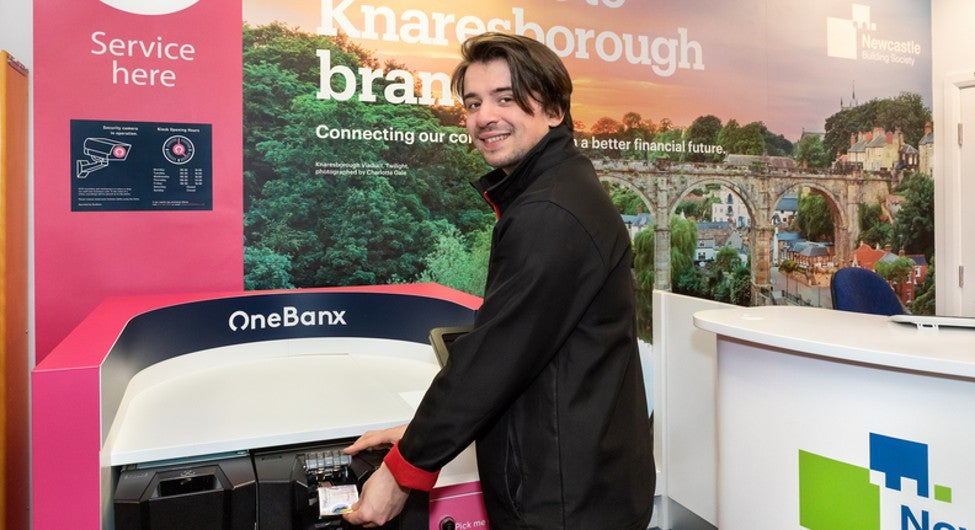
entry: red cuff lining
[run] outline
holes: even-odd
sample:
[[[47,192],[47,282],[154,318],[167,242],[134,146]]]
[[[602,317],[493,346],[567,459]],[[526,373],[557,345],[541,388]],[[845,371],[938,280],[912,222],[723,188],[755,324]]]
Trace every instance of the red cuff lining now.
[[[385,457],[383,461],[389,469],[400,486],[423,491],[429,491],[433,489],[439,475],[439,471],[427,471],[412,465],[403,457],[398,448],[398,443],[396,443]]]

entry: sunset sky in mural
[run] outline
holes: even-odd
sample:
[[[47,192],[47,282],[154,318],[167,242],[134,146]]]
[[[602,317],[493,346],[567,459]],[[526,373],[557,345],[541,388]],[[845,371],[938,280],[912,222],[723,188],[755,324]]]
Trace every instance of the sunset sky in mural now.
[[[630,111],[656,123],[665,118],[677,126],[688,126],[696,117],[713,114],[724,123],[733,118],[741,124],[762,120],[772,131],[794,142],[805,131],[823,132],[825,119],[849,103],[854,91],[859,102],[896,96],[902,92],[915,92],[931,107],[930,5],[914,0],[802,2],[775,0],[649,2],[633,0],[539,0],[463,2],[388,0],[243,0],[244,21],[254,26],[276,21],[314,34],[329,6],[335,10],[331,20],[339,27],[343,18],[358,31],[365,30],[363,11],[388,9],[402,22],[425,20],[434,28],[438,14],[510,22],[513,30],[518,19],[559,35],[552,46],[570,52],[563,57],[574,79],[573,117],[587,128],[602,116],[619,120]],[[412,70],[450,73],[457,61],[459,44],[453,23],[447,25],[445,45],[426,45],[361,38],[353,40],[382,59],[391,58]],[[596,57],[600,37],[605,50],[613,51],[612,43],[643,36],[650,43],[674,40],[677,57],[668,61],[666,54],[653,61],[657,67]],[[860,55],[854,58],[831,57],[827,51],[828,23],[862,28],[856,41]],[[590,58],[579,58],[580,42],[573,35],[584,29],[593,32],[585,47]],[[678,65],[682,39],[685,43],[685,64]],[[866,51],[862,34],[869,34],[872,51]],[[672,48],[657,45],[662,53]]]

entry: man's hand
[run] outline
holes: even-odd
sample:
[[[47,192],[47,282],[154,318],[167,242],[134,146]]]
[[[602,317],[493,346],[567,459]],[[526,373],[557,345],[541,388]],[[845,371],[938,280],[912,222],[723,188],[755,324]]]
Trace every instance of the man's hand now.
[[[354,525],[361,525],[367,528],[372,528],[383,525],[395,517],[402,511],[410,490],[399,485],[385,464],[382,464],[364,484],[359,500],[351,508],[350,512],[343,514],[343,518],[348,522]]]
[[[345,454],[354,455],[364,450],[371,449],[388,448],[401,439],[407,428],[407,424],[389,428],[382,430],[368,431],[359,437],[354,443],[343,450]]]

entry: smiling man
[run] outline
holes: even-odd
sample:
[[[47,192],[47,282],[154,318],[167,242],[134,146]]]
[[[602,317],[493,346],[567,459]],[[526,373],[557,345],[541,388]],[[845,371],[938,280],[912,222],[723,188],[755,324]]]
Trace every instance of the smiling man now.
[[[469,39],[463,46],[463,60],[453,74],[452,87],[465,103],[468,130],[478,150],[494,169],[475,184],[497,214],[484,299],[471,332],[453,342],[448,362],[434,380],[409,425],[366,433],[346,450],[350,453],[386,444],[394,444],[380,468],[369,478],[353,511],[343,516],[350,522],[370,527],[384,524],[401,511],[410,489],[431,490],[440,468],[472,442],[476,442],[479,476],[492,529],[646,529],[651,517],[655,478],[651,431],[637,343],[630,240],[619,215],[598,180],[592,164],[574,145],[570,112],[571,80],[561,60],[544,45],[527,37],[490,33]]]
[[[464,78],[462,99],[467,113],[467,128],[474,143],[488,164],[508,174],[550,130],[560,124],[565,117],[565,110],[556,108],[543,109],[541,103],[533,96],[520,101],[515,95],[507,62],[503,59],[494,59],[487,62],[478,62],[468,65]]]

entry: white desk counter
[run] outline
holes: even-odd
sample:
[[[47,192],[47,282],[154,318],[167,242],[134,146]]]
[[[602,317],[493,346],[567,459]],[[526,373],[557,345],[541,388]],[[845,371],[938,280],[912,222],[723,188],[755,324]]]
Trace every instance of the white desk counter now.
[[[722,530],[765,528],[823,530],[850,528],[890,530],[937,528],[943,530],[975,527],[975,459],[971,455],[971,441],[975,436],[975,329],[941,328],[935,330],[889,322],[886,317],[813,308],[787,307],[751,307],[701,311],[694,314],[695,326],[717,334],[718,365],[717,369],[718,525]]]
[[[914,371],[975,379],[975,329],[952,328],[920,329],[913,325],[889,322],[888,317],[816,308],[785,306],[765,306],[702,311],[695,314],[694,321],[696,326],[724,337],[831,358],[840,361],[856,362]]]

